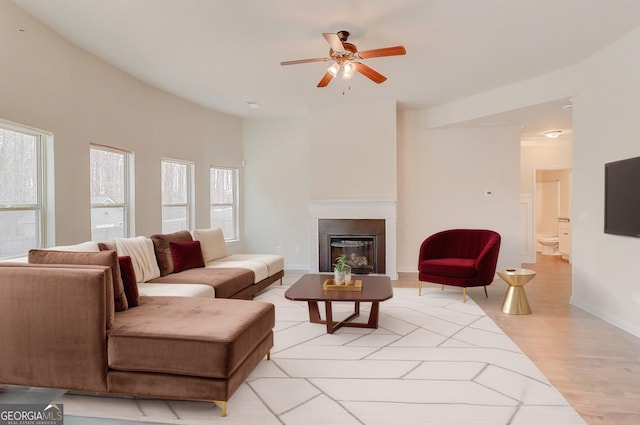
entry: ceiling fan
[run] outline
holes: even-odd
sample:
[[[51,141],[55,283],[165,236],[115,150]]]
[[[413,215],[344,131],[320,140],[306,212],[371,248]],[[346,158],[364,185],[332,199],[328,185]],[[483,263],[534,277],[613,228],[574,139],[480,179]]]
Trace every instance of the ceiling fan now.
[[[352,78],[356,71],[378,84],[383,82],[388,78],[361,62],[359,60],[378,57],[402,55],[406,54],[406,50],[404,46],[398,46],[359,51],[355,45],[347,42],[350,32],[342,30],[336,33],[324,33],[322,34],[331,47],[329,51],[329,57],[294,60],[281,62],[282,66],[314,62],[321,62],[334,61],[316,87],[326,87],[333,78],[340,76],[344,79],[348,79]]]

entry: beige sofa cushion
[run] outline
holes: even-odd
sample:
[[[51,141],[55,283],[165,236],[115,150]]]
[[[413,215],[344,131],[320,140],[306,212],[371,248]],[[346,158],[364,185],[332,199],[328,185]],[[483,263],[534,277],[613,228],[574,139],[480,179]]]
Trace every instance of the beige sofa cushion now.
[[[280,255],[264,254],[234,254],[222,259],[225,261],[247,261],[256,262],[260,263],[265,264],[268,270],[268,275],[272,276],[281,271],[284,270],[284,257]]]
[[[137,283],[139,295],[142,296],[176,296],[187,297],[210,298],[215,298],[215,290],[212,286],[204,284],[192,284],[184,283],[180,284],[172,283]]]
[[[188,231],[181,231],[168,234],[155,234],[150,237],[153,243],[155,254],[160,272],[160,276],[165,276],[174,272],[174,264],[170,248],[170,242],[189,242],[194,240]]]
[[[261,341],[271,333],[275,323],[275,313],[273,304],[255,301],[176,297],[142,297],[140,307],[116,314],[114,326],[108,337],[108,355],[109,367],[116,370],[159,373],[220,378],[228,378],[238,368]]]
[[[117,311],[122,311],[127,310],[128,304],[126,298],[117,255],[115,251],[85,252],[59,251],[33,249],[29,251],[29,263],[36,264],[61,264],[84,265],[97,265],[110,266],[112,273],[112,280],[115,309]]]
[[[269,277],[268,268],[264,263],[243,260],[241,261],[227,261],[228,256],[224,258],[206,264],[206,268],[211,269],[225,269],[229,268],[234,269],[247,269],[252,271],[254,275],[254,281],[251,283],[256,283]]]
[[[230,298],[239,292],[251,286],[255,281],[255,275],[251,270],[243,268],[222,268],[218,269],[202,268],[191,269],[150,280],[149,283],[164,283],[187,284],[205,284],[214,287],[216,298]]]
[[[194,239],[200,241],[204,261],[206,263],[226,257],[227,253],[226,244],[222,230],[219,228],[215,228],[211,229],[198,229],[194,230]]]

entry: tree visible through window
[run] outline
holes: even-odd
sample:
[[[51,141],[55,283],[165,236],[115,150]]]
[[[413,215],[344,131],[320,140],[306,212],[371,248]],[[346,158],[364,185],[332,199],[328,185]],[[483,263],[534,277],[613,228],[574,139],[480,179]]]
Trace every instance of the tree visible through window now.
[[[210,170],[210,198],[211,202],[210,213],[210,219],[211,227],[221,227],[226,240],[238,239],[238,207],[237,184],[237,169],[233,168],[222,168],[212,167]]]
[[[191,221],[191,205],[192,193],[191,186],[193,165],[190,163],[171,160],[163,160],[161,164],[162,198],[162,229],[163,233],[170,233],[182,230],[189,230]]]
[[[91,204],[91,233],[93,241],[107,241],[119,237],[129,237],[129,167],[129,158],[131,154],[125,151],[94,145],[90,149],[90,182]]]
[[[10,129],[0,125],[0,258],[16,257],[27,253],[29,249],[42,247],[44,243],[43,231],[46,214],[44,213],[43,154],[44,147],[41,135]]]

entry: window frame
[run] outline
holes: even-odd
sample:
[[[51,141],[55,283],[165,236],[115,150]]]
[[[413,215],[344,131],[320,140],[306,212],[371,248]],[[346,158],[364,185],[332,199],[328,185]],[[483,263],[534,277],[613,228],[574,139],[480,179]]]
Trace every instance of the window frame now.
[[[123,203],[102,204],[98,204],[91,202],[91,193],[90,196],[90,212],[92,213],[94,209],[110,209],[123,208],[123,237],[126,238],[134,234],[133,207],[133,167],[134,155],[132,151],[96,143],[89,143],[90,150],[89,155],[92,149],[100,150],[123,155],[124,161],[123,171],[124,175]],[[90,227],[91,239],[93,242],[93,225],[91,217],[90,219]],[[91,160],[89,166],[89,176],[91,179]],[[90,180],[90,192],[92,182]]]
[[[232,211],[233,227],[234,235],[225,235],[225,242],[234,242],[240,240],[240,232],[239,219],[240,215],[239,194],[239,167],[233,167],[211,165],[209,173],[209,214],[210,226],[214,228],[214,223],[211,222],[211,212],[214,207],[231,207]],[[233,187],[233,201],[230,203],[214,203],[211,197],[213,178],[212,173],[215,170],[225,170],[232,171]]]
[[[55,222],[54,190],[55,190],[53,167],[53,133],[40,129],[2,119],[0,119],[0,128],[7,131],[24,134],[35,137],[36,155],[36,201],[32,204],[0,204],[0,212],[27,211],[35,211],[37,215],[35,245],[30,248],[41,248],[49,246],[55,239],[54,226],[50,224]],[[18,258],[25,256],[27,252],[0,258],[4,260]]]
[[[162,173],[162,164],[166,162],[183,165],[187,167],[186,173],[187,177],[187,182],[186,186],[187,194],[186,195],[187,203],[177,203],[173,204],[165,203],[162,197],[162,192],[161,195],[161,225],[163,233],[167,233],[164,228],[164,207],[178,207],[182,206],[186,207],[186,229],[181,229],[189,231],[194,229],[193,224],[195,221],[195,214],[194,216],[195,208],[194,182],[195,172],[195,163],[191,161],[182,160],[170,158],[161,158],[161,185],[163,180]]]

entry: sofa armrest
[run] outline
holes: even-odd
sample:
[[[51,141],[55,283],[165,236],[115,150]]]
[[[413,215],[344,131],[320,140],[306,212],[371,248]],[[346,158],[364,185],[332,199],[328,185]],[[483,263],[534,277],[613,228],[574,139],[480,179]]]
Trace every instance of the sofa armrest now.
[[[112,304],[107,297],[112,296],[111,269],[104,266],[70,266],[15,264],[1,264],[0,269],[0,348],[0,383],[17,385],[74,389],[89,391],[105,391],[107,366],[106,351],[106,334],[110,317],[112,324],[113,313],[108,311]]]

